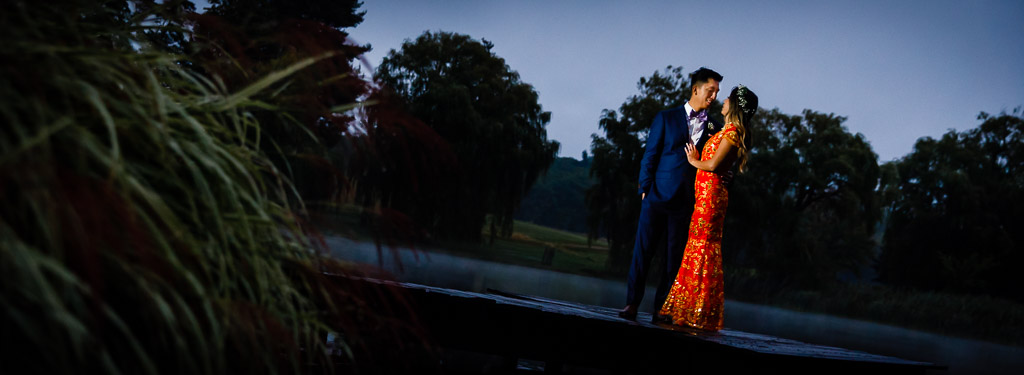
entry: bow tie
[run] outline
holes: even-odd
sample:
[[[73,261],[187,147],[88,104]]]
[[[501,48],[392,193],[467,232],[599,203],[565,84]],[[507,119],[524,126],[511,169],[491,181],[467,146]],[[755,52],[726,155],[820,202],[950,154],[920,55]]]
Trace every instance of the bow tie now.
[[[706,110],[702,110],[698,112],[693,110],[691,110],[689,116],[690,119],[696,118],[697,119],[702,123],[703,123],[707,121],[707,112]]]

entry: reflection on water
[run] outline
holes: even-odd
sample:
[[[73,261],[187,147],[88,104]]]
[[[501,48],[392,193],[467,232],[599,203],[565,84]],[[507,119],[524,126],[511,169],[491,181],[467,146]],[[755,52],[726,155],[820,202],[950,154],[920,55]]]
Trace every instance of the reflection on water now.
[[[771,335],[815,344],[833,346],[908,359],[948,365],[948,374],[1024,374],[1024,348],[949,337],[880,324],[826,315],[792,311],[773,307],[726,300],[725,309],[725,326],[730,329]],[[621,309],[625,298],[625,280],[609,280],[436,253],[414,252],[407,249],[398,250],[401,270],[390,252],[385,249],[383,259],[379,259],[375,245],[329,236],[326,240],[333,257],[380,267],[394,274],[399,281],[477,292],[493,289]],[[641,310],[651,312],[653,288],[648,287]]]
[[[940,364],[949,366],[949,371],[935,373],[962,374],[1024,374],[1024,348],[997,344],[976,340],[955,338],[876,323],[819,314],[799,312],[773,307],[733,301],[726,301],[726,314],[732,314],[734,319],[726,315],[726,326],[732,329],[778,336],[816,344],[854,349],[866,352]]]

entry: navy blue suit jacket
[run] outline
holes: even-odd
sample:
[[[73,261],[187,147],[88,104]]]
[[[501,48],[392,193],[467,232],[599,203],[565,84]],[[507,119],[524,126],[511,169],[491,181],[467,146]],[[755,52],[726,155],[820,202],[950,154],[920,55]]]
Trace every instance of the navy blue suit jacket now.
[[[647,140],[645,153],[642,159],[639,177],[639,193],[646,193],[646,198],[652,206],[667,210],[675,211],[692,209],[694,202],[694,183],[697,169],[688,163],[685,152],[685,146],[689,140],[688,127],[688,115],[685,110],[685,105],[659,112],[652,123]],[[696,145],[698,151],[702,150],[705,142],[723,126],[709,115],[704,130]]]

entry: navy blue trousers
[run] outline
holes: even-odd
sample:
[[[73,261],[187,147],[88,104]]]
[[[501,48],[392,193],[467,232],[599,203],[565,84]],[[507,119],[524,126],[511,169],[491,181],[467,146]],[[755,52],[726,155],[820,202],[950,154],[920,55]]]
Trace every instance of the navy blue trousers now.
[[[654,301],[654,312],[658,311],[664,302],[674,281],[680,267],[688,235],[689,225],[693,210],[693,203],[684,204],[685,209],[677,210],[670,210],[651,206],[648,199],[644,199],[641,209],[630,270],[627,283],[627,303],[638,307],[644,297],[646,286],[646,281],[651,261],[657,251],[666,251],[665,266],[659,271],[659,280]],[[663,234],[666,239],[666,247],[658,246]]]

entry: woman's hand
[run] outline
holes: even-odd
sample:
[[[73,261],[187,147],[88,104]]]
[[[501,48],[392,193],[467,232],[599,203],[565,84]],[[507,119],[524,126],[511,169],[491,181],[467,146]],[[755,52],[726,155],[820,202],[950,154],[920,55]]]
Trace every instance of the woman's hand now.
[[[685,146],[685,150],[688,161],[691,165],[695,165],[696,162],[700,161],[700,156],[694,144],[689,143]]]
[[[724,173],[729,170],[736,158],[737,148],[727,139],[720,143],[714,154],[702,161],[696,149],[691,143],[686,145],[685,150],[687,157],[689,163],[698,169],[710,172],[719,173]]]

